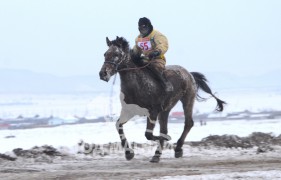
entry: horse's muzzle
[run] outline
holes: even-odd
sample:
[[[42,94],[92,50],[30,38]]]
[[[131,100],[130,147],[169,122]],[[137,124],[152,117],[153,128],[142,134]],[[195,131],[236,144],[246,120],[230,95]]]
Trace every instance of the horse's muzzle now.
[[[110,75],[109,77],[106,71],[100,71],[99,73],[100,79],[105,81],[108,82],[110,78]]]

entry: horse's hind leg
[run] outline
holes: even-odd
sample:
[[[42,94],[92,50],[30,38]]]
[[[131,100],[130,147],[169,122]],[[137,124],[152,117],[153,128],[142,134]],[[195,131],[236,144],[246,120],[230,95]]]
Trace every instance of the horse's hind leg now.
[[[182,157],[183,153],[182,147],[184,143],[186,137],[189,132],[193,126],[194,124],[192,116],[193,111],[193,107],[195,98],[195,94],[187,94],[189,95],[185,95],[181,100],[181,101],[183,105],[184,112],[185,118],[185,122],[184,129],[181,136],[177,142],[177,144],[175,150],[175,157],[177,158]]]
[[[130,147],[129,149],[129,144],[125,136],[123,129],[123,124],[124,124],[130,119],[126,120],[121,120],[120,117],[116,123],[116,127],[121,140],[122,147],[125,149],[125,156],[127,160],[131,160],[134,156],[134,152]]]
[[[157,140],[158,142],[158,146],[155,152],[155,154],[150,161],[150,162],[157,163],[160,161],[160,157],[162,154],[162,152],[165,140],[163,139],[167,139],[171,138],[167,135],[168,132],[167,127],[168,121],[168,117],[170,110],[169,111],[165,111],[160,113],[158,117],[158,118],[160,125],[160,137],[164,137],[159,139],[161,140]]]

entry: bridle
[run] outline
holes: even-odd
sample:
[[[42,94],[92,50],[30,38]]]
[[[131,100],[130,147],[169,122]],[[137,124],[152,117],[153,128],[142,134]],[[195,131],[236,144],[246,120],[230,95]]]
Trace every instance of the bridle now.
[[[119,62],[118,63],[107,60],[104,61],[104,65],[106,63],[111,64],[115,66],[115,71],[117,72],[126,71],[135,70],[139,70],[145,68],[151,64],[153,62],[151,61],[150,61],[143,66],[139,67],[131,67],[130,69],[130,67],[119,69],[118,69],[120,65],[126,58],[125,57]]]
[[[116,63],[111,61],[104,61],[104,65],[105,63],[112,64],[115,66],[115,71],[119,72],[118,71],[118,69],[119,65],[122,61],[120,63]]]
[[[123,62],[123,60],[121,61],[118,63],[117,63],[110,61],[104,61],[104,63],[113,64],[115,67],[115,71],[117,72],[126,71],[135,70],[139,70],[144,68],[148,66],[153,62],[151,61],[150,61],[143,66],[139,67],[135,67],[129,68],[118,69],[119,65]]]
[[[153,62],[151,61],[150,61],[146,64],[144,66],[131,68],[127,68],[119,69],[118,71],[118,68],[120,64],[122,61],[118,63],[113,62],[109,61],[104,61],[104,65],[105,63],[112,64],[115,66],[115,71],[117,72],[126,71],[135,70],[139,70],[144,68],[148,66]],[[116,72],[114,78],[113,82],[113,86],[115,84],[115,80],[116,80],[117,73]]]

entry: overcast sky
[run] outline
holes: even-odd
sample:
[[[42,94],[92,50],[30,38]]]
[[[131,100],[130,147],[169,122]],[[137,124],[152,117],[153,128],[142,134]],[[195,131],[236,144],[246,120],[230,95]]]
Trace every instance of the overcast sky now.
[[[144,0],[140,1],[132,0],[75,0],[0,0],[0,68],[17,69],[23,69],[63,76],[80,75],[90,75],[97,74],[104,60],[103,55],[107,48],[105,38],[114,39],[116,35],[125,37],[133,47],[135,38],[138,34],[137,24],[140,17],[149,17],[154,27],[167,36],[170,47],[166,55],[168,63],[181,65],[191,71],[208,72],[228,72],[242,75],[261,75],[268,72],[281,70],[281,0],[178,0],[174,1],[160,0]]]

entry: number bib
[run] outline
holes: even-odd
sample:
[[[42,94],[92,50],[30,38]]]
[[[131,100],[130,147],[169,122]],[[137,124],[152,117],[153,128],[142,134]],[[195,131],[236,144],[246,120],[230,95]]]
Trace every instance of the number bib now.
[[[140,48],[144,51],[148,51],[152,49],[152,44],[151,46],[150,38],[139,38],[137,43]]]

